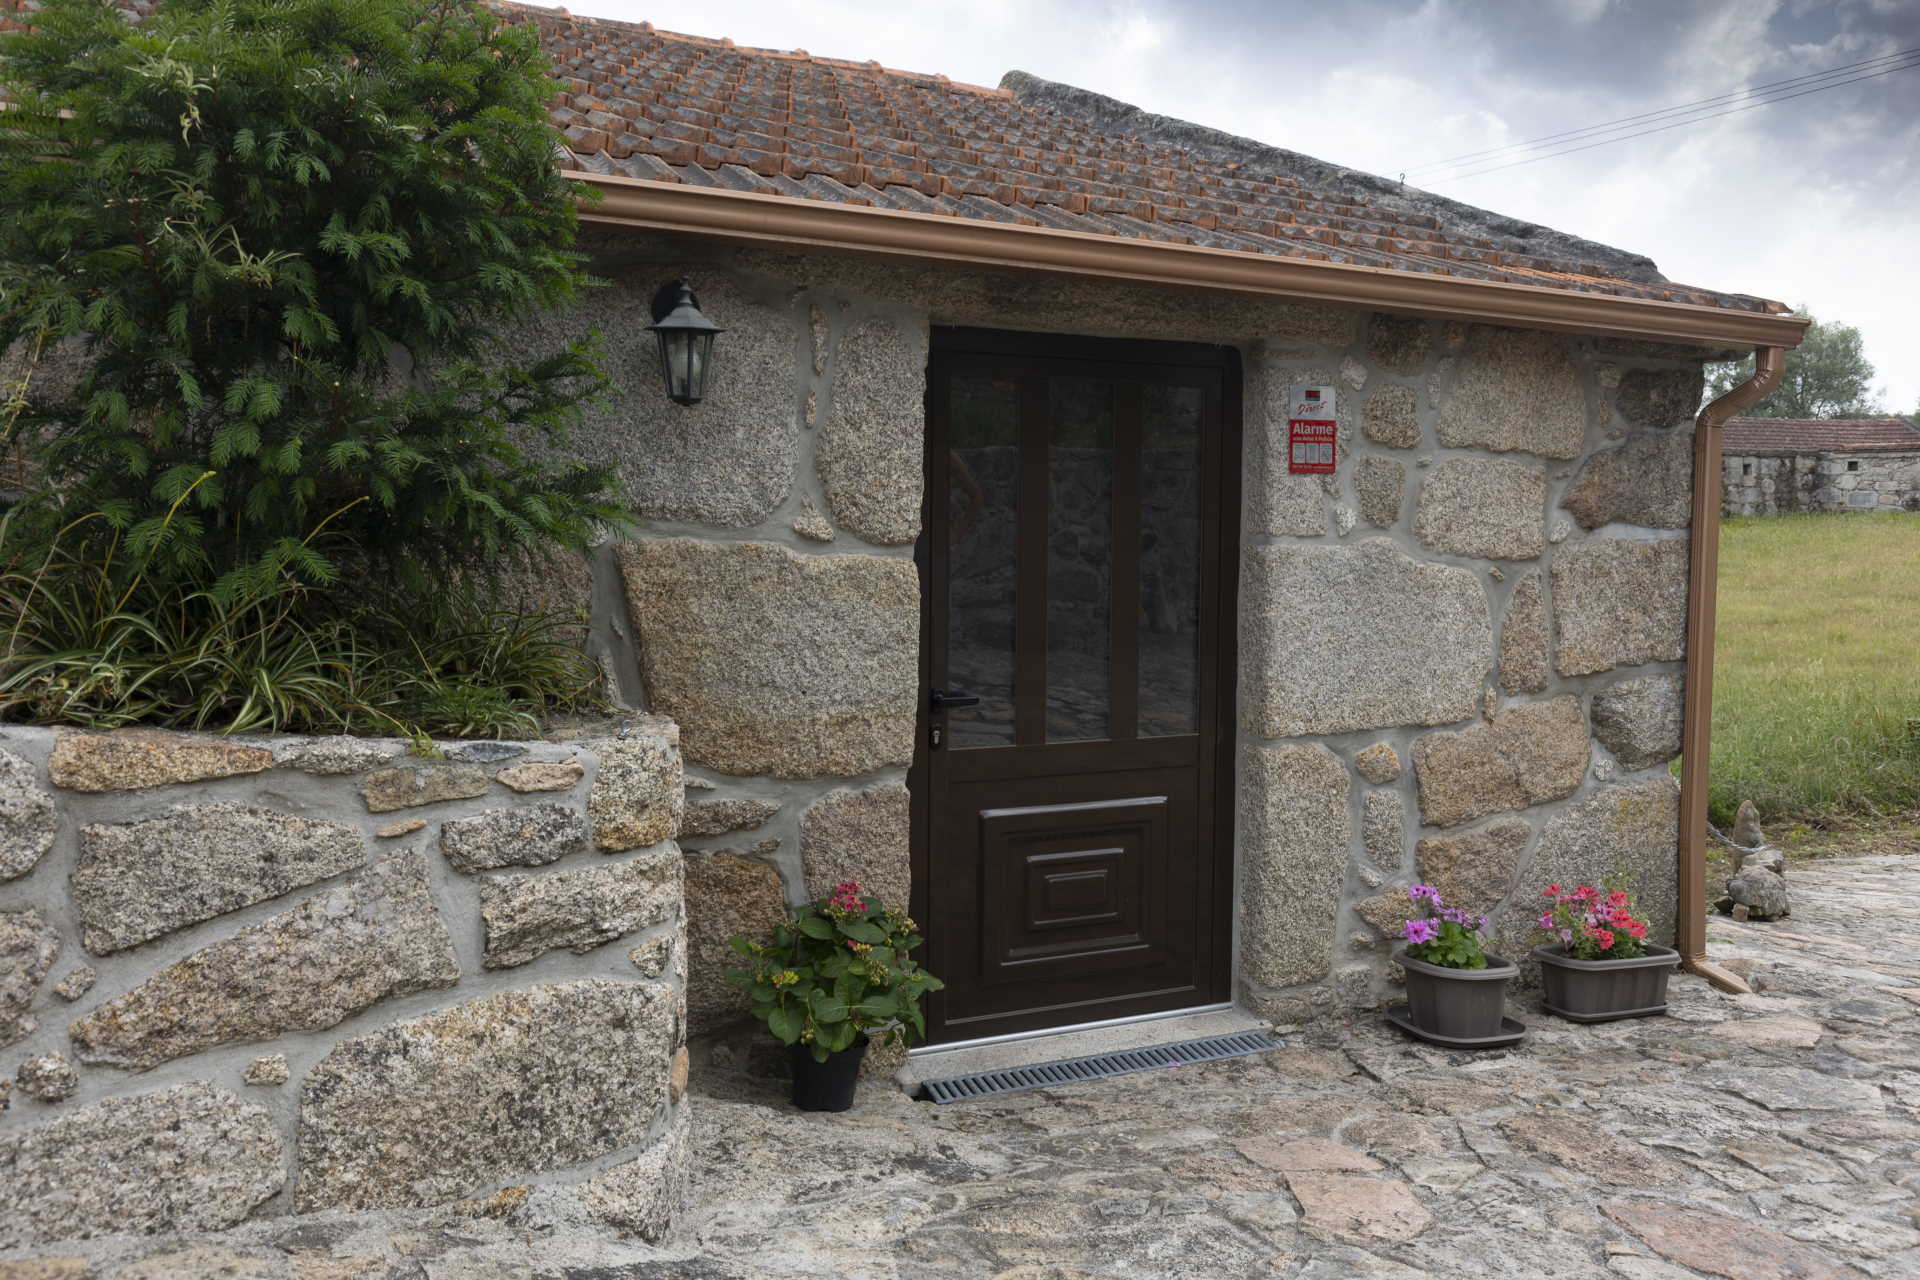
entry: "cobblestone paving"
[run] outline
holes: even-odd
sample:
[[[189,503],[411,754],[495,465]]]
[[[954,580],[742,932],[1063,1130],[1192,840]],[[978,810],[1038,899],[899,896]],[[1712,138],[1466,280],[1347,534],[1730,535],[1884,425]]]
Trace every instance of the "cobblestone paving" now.
[[[593,1232],[564,1193],[539,1192],[497,1218],[450,1215],[322,1215],[185,1241],[90,1241],[56,1253],[95,1260],[95,1275],[494,1277],[1026,1277],[1405,1277],[1462,1275],[1759,1280],[1920,1275],[1920,946],[1920,858],[1868,857],[1793,867],[1794,916],[1781,924],[1712,923],[1710,949],[1760,988],[1737,998],[1677,975],[1670,1017],[1579,1028],[1519,1006],[1532,1034],[1513,1050],[1446,1053],[1415,1044],[1370,1018],[1302,1027],[1277,1053],[936,1109],[870,1083],[846,1117],[803,1116],[783,1106],[776,1086],[743,1078],[708,1080],[697,1110],[702,1170],[681,1237],[659,1250]]]

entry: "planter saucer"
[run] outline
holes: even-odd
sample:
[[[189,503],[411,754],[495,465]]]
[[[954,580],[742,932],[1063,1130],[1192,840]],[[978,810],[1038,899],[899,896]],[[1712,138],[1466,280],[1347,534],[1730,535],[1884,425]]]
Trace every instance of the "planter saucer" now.
[[[1434,1034],[1416,1027],[1408,1016],[1408,1007],[1403,1004],[1389,1007],[1385,1013],[1387,1020],[1404,1032],[1424,1041],[1444,1047],[1473,1049],[1506,1047],[1518,1042],[1527,1034],[1525,1025],[1510,1017],[1502,1016],[1501,1033],[1486,1037],[1453,1037]]]
[[[1664,1015],[1668,1009],[1666,1002],[1642,1008],[1596,1013],[1584,1013],[1568,1011],[1543,1001],[1542,1006],[1543,1011],[1576,1023],[1594,1023],[1615,1020]]]

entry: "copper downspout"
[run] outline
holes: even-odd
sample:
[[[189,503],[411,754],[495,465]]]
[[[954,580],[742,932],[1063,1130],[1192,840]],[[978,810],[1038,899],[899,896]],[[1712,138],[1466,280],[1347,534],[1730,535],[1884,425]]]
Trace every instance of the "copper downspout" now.
[[[1676,939],[1684,970],[1700,975],[1722,990],[1742,994],[1752,990],[1740,977],[1710,962],[1706,954],[1706,887],[1707,789],[1710,755],[1713,665],[1717,599],[1717,553],[1722,494],[1721,429],[1727,419],[1774,391],[1780,380],[1786,355],[1783,347],[1758,347],[1754,375],[1705,407],[1698,415],[1694,438],[1694,477],[1688,588],[1683,750],[1680,804],[1681,851]]]

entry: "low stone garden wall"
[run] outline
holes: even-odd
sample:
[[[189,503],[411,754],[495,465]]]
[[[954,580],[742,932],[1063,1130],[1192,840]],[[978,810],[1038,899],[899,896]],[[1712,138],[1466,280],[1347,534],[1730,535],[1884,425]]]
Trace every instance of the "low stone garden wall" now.
[[[552,1183],[614,1227],[658,1239],[683,1191],[686,1160],[686,954],[679,832],[685,796],[677,726],[646,716],[615,737],[564,743],[442,743],[432,759],[400,740],[223,738],[156,731],[0,730],[0,1248],[102,1233],[217,1229],[272,1213],[421,1206]]]

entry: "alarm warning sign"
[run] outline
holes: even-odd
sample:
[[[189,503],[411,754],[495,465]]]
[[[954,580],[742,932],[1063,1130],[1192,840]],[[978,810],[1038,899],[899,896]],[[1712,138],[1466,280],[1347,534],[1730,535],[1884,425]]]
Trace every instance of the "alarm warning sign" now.
[[[1337,425],[1334,387],[1295,385],[1289,387],[1289,444],[1288,469],[1290,474],[1331,474],[1336,470],[1337,450]]]

